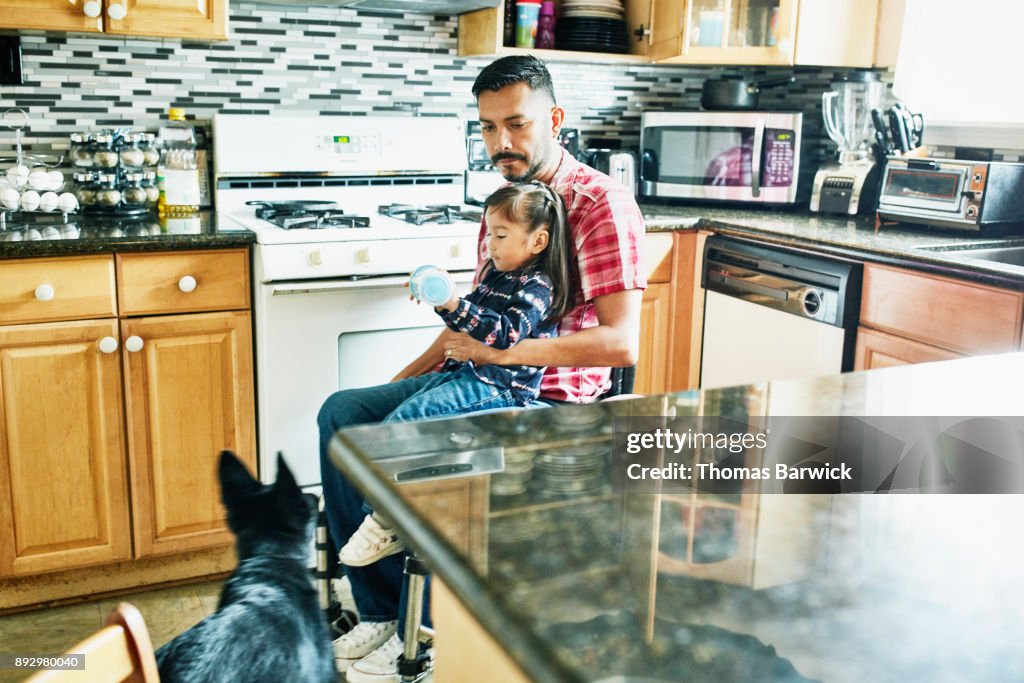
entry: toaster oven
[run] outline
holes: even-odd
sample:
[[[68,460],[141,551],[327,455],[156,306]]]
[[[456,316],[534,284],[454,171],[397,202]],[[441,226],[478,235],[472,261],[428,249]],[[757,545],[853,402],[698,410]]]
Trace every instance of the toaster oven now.
[[[1005,162],[980,162],[952,159],[907,158],[890,157],[882,177],[878,208],[878,217],[901,222],[923,224],[944,229],[965,230],[988,234],[1003,233],[1024,229],[1024,164]]]

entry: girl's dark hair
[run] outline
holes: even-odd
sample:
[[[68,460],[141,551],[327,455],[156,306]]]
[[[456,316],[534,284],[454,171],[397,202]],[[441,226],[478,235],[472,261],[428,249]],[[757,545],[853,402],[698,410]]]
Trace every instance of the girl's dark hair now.
[[[544,63],[535,57],[527,55],[513,55],[498,59],[486,66],[478,75],[472,87],[472,94],[477,100],[483,91],[490,91],[495,92],[507,86],[525,82],[531,90],[544,92],[550,97],[552,104],[556,104],[555,94],[550,74]]]
[[[548,185],[539,181],[507,185],[492,193],[485,201],[485,210],[494,211],[511,222],[522,223],[526,225],[530,234],[542,228],[548,231],[548,246],[533,259],[537,268],[552,280],[552,302],[547,321],[560,320],[571,308],[573,303],[571,254],[569,228],[563,199]]]

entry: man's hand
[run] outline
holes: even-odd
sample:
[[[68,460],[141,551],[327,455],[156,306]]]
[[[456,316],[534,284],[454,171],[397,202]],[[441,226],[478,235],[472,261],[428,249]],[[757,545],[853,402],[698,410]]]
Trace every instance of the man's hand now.
[[[462,362],[472,360],[479,365],[497,364],[500,355],[499,351],[482,343],[465,333],[453,333],[444,343],[445,357]]]

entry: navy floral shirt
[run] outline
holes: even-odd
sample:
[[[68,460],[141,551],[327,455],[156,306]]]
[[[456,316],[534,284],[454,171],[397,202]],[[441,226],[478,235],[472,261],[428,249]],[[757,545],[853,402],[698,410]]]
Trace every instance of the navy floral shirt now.
[[[546,275],[534,269],[528,269],[504,272],[491,265],[478,286],[465,297],[461,297],[455,311],[437,310],[449,329],[466,333],[487,345],[500,349],[507,349],[523,339],[552,337],[557,334],[558,320],[548,323],[544,322],[552,303],[552,283]],[[477,366],[471,361],[465,362],[480,380],[503,390],[510,389],[517,404],[525,405],[538,397],[544,367],[531,366],[503,366],[493,365]],[[443,366],[442,371],[450,371],[461,367],[464,363],[450,359]]]

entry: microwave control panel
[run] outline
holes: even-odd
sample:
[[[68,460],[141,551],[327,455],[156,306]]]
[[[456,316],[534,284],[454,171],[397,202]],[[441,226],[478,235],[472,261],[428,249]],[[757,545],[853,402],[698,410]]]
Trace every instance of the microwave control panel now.
[[[794,180],[795,154],[795,146],[796,136],[795,132],[790,130],[766,129],[765,133],[763,154],[764,166],[762,185],[766,187],[787,187],[793,184]]]

